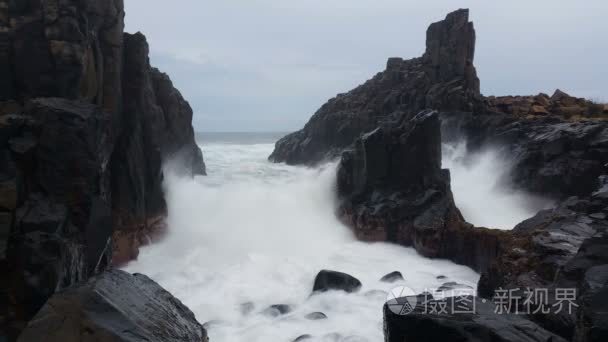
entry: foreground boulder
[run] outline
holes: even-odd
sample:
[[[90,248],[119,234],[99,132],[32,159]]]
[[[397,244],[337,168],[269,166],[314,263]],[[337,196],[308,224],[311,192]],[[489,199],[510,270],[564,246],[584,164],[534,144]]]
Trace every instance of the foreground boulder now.
[[[196,320],[194,314],[177,299],[152,280],[141,274],[132,275],[118,270],[112,270],[89,280],[86,284],[55,294],[32,320],[17,340],[21,342],[36,341],[91,341],[183,341],[204,342],[208,341],[206,330]]]
[[[386,70],[378,74],[362,85],[345,94],[340,94],[322,106],[313,116],[303,129],[287,136],[278,141],[274,151],[270,157],[270,161],[312,165],[338,156],[344,148],[348,147],[362,134],[376,128],[381,120],[394,113],[402,112],[412,116],[427,108],[451,111],[471,111],[479,100],[479,83],[473,63],[475,46],[475,31],[472,23],[468,21],[469,13],[465,8],[446,15],[445,20],[432,24],[427,30],[426,51],[422,57],[409,60],[394,57],[388,60]]]
[[[313,292],[324,292],[330,290],[341,290],[349,293],[358,291],[362,286],[361,282],[357,279],[345,273],[335,271],[323,270],[316,275],[313,287]]]
[[[479,297],[465,297],[431,300],[417,305],[412,312],[405,314],[395,313],[388,305],[384,305],[384,324],[385,342],[463,341],[488,342],[548,342],[566,342],[566,340],[544,329],[533,322],[514,314],[495,314],[495,306],[491,303],[483,302]],[[452,307],[457,307],[458,312],[453,311]]]

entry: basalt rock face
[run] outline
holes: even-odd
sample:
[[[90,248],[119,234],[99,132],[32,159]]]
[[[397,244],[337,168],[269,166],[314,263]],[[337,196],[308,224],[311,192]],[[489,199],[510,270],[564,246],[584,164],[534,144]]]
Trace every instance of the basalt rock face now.
[[[574,120],[566,118],[556,112],[543,116],[529,116],[521,117],[513,113],[487,112],[473,114],[457,113],[443,116],[443,132],[446,137],[453,140],[465,138],[470,151],[490,146],[498,146],[506,157],[512,161],[512,170],[505,181],[520,189],[558,199],[564,199],[570,196],[587,196],[595,187],[597,178],[606,172],[605,164],[608,159],[608,120],[585,117]]]
[[[503,313],[501,314],[495,313],[495,306],[473,297],[461,297],[456,304],[452,298],[446,299],[432,300],[418,304],[410,314],[400,315],[391,310],[388,305],[384,305],[384,320],[385,342],[398,342],[405,341],[409,342],[438,341],[513,342],[538,342],[542,341],[565,342],[566,340],[519,315]],[[453,306],[461,312],[456,313],[452,311]],[[437,308],[446,308],[445,312]]]
[[[410,119],[405,115],[385,121],[375,130],[362,136],[355,143],[354,149],[343,152],[338,171],[338,193],[341,205],[338,210],[338,216],[353,229],[358,238],[365,241],[387,241],[413,247],[424,256],[446,258],[470,266],[477,270],[485,269],[498,252],[501,232],[480,228],[475,228],[466,223],[455,205],[450,186],[449,170],[441,169],[441,139],[439,114],[432,111],[424,111]]]
[[[123,271],[113,270],[91,279],[86,284],[55,294],[32,320],[19,338],[19,342],[39,341],[43,339],[50,342],[77,341],[105,341],[109,342],[128,341],[181,341],[208,342],[207,333],[200,323],[196,321],[194,314],[177,299],[149,278],[140,274],[131,275]]]
[[[202,155],[194,140],[191,108],[172,84],[168,76],[151,67],[148,60],[148,47],[143,34],[123,34],[123,4],[121,0],[106,1],[46,0],[0,1],[0,272],[3,280],[0,284],[0,320],[3,336],[14,337],[54,292],[74,285],[109,267],[136,258],[139,245],[162,230],[166,206],[162,190],[163,163],[175,159],[185,174],[205,174]]]
[[[205,170],[202,154],[195,142],[193,129],[191,123],[193,113],[189,105],[175,88],[167,75],[150,66],[148,56],[148,45],[145,38],[141,33],[124,35],[123,111],[126,115],[122,116],[116,129],[118,147],[112,157],[112,187],[114,219],[114,264],[121,264],[137,257],[138,247],[149,239],[162,232],[166,206],[162,190],[163,171],[161,162],[171,159],[178,159],[185,172],[203,174]]]
[[[601,341],[605,339],[608,325],[608,319],[599,305],[606,304],[605,294],[608,287],[608,195],[604,190],[584,198],[572,197],[563,202],[554,209],[542,211],[532,218],[521,223],[511,233],[511,240],[504,242],[503,248],[493,264],[482,274],[478,288],[479,296],[492,297],[497,289],[515,290],[520,293],[527,289],[548,289],[548,298],[544,301],[536,296],[529,302],[533,309],[529,317],[545,328],[552,331],[569,340],[582,341]],[[551,310],[547,315],[535,309],[542,305],[549,307],[557,304],[555,295],[561,289],[575,289],[574,306],[570,312],[563,311],[558,314]],[[530,313],[521,307],[521,302],[512,306],[514,311],[516,307],[520,312]]]
[[[386,70],[378,74],[362,85],[345,94],[340,94],[322,106],[313,116],[303,129],[287,136],[278,141],[274,151],[269,157],[270,161],[312,165],[338,156],[343,149],[349,146],[363,133],[371,131],[377,127],[380,122],[391,115],[402,113],[413,116],[423,109],[431,109],[457,111],[472,111],[479,101],[479,82],[473,65],[475,41],[475,32],[472,23],[468,21],[468,10],[459,10],[447,15],[445,20],[432,24],[427,31],[427,48],[423,57],[407,60],[392,58],[388,60]]]

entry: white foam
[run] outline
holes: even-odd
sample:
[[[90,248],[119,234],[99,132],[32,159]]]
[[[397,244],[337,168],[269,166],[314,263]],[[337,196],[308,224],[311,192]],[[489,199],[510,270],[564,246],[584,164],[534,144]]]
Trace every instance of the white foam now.
[[[517,224],[535,214],[540,210],[552,206],[552,201],[532,195],[523,191],[516,191],[508,188],[500,181],[511,171],[511,162],[503,157],[494,149],[488,149],[472,154],[467,153],[466,144],[462,142],[454,145],[443,144],[443,168],[450,168],[452,184],[451,184],[456,204],[467,221],[475,225],[508,230],[513,228]]]
[[[270,144],[254,145],[205,145],[204,150],[209,175],[193,180],[167,176],[166,191],[169,209],[169,235],[163,242],[144,248],[138,260],[127,267],[128,271],[146,273],[190,307],[200,322],[219,320],[208,329],[212,341],[291,341],[302,334],[324,337],[324,341],[356,341],[351,336],[358,336],[360,341],[382,341],[382,295],[364,296],[370,289],[387,291],[401,283],[419,291],[436,288],[446,281],[457,281],[474,287],[479,276],[468,268],[442,260],[432,260],[421,257],[412,249],[383,243],[369,244],[356,241],[350,231],[335,218],[335,164],[319,169],[309,169],[269,163],[265,160],[274,146]],[[362,281],[364,287],[356,294],[335,292],[309,297],[315,275],[322,269],[331,269],[349,273]],[[294,311],[285,316],[272,318],[258,313],[269,304],[294,304]],[[379,277],[396,270],[401,271],[406,281],[395,284],[380,283]],[[328,316],[327,320],[309,321],[303,315],[320,310]],[[241,314],[240,304],[251,301],[256,306],[252,314]],[[444,275],[449,279],[437,280],[437,275]],[[342,338],[335,338],[331,333],[338,333]]]

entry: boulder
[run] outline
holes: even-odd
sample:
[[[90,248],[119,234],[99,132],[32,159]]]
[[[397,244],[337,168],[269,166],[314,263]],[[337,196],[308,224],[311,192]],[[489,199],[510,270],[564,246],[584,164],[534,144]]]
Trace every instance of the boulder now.
[[[176,160],[184,175],[205,174],[202,155],[194,139],[191,107],[174,87],[168,76],[149,65],[148,46],[142,34],[124,35],[124,5],[122,0],[0,1],[0,263],[4,281],[0,289],[0,303],[5,310],[0,315],[0,340],[7,336],[11,341],[54,292],[73,286],[108,268],[112,264],[122,264],[136,257],[140,245],[162,235],[166,205],[162,188],[162,163]]]
[[[177,299],[148,277],[140,274],[133,275],[117,270],[112,270],[95,277],[84,284],[55,294],[49,300],[28,325],[19,338],[19,342],[38,341],[43,337],[45,341],[131,341],[208,341],[206,330],[196,320],[194,314]]]
[[[383,282],[388,282],[390,283],[402,280],[404,280],[403,276],[402,275],[399,271],[394,271],[384,276],[379,280]]]
[[[358,291],[362,286],[361,282],[357,279],[345,273],[334,271],[326,270],[322,270],[316,275],[313,287],[313,292],[324,292],[330,290],[339,290],[344,291],[349,293]]]
[[[327,319],[327,316],[322,312],[313,312],[306,315],[305,314],[305,318],[309,320],[318,320]]]

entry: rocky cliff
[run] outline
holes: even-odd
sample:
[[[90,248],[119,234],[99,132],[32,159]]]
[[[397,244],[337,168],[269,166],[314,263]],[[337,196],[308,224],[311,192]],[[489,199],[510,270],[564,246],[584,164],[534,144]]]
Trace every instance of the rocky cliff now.
[[[148,60],[148,48],[144,35],[123,33],[124,10],[122,0],[103,1],[57,0],[0,1],[0,160],[0,271],[2,275],[0,302],[3,308],[0,319],[4,332],[17,333],[54,292],[71,286],[115,264],[123,263],[136,257],[139,246],[152,235],[161,233],[166,209],[162,189],[162,162],[178,158],[186,173],[205,174],[202,155],[194,140],[191,108],[172,84],[168,76],[151,67]]]
[[[330,100],[317,111],[303,129],[287,136],[277,142],[275,150],[269,158],[270,161],[312,165],[338,156],[342,150],[350,145],[363,133],[371,131],[377,127],[380,121],[392,114],[401,113],[412,116],[424,109],[433,109],[445,111],[472,111],[479,101],[479,82],[473,65],[475,44],[475,31],[472,23],[468,21],[468,10],[464,9],[451,13],[442,21],[433,24],[427,29],[426,51],[422,57],[409,60],[394,57],[388,60],[386,70],[378,74],[360,86],[345,94],[341,94]]]
[[[575,288],[580,295],[575,302],[578,308],[569,314],[515,314],[520,307],[513,305],[512,312],[503,317],[492,315],[480,299],[481,312],[473,316],[415,314],[402,318],[385,310],[385,336],[387,341],[425,341],[430,338],[447,339],[457,336],[464,341],[489,341],[550,340],[605,341],[608,322],[602,308],[605,304],[608,274],[605,253],[606,216],[605,189],[596,193],[600,176],[608,172],[608,122],[604,106],[557,91],[553,95],[485,97],[479,93],[479,83],[473,66],[475,34],[465,9],[448,14],[445,20],[431,25],[427,32],[427,48],[423,57],[406,61],[396,58],[389,59],[387,69],[349,93],[339,95],[321,107],[302,130],[289,135],[279,141],[270,159],[277,162],[312,165],[328,159],[340,159],[337,175],[339,204],[338,216],[353,229],[358,238],[367,241],[389,241],[412,247],[425,256],[445,258],[469,266],[482,273],[478,291],[480,296],[490,298],[499,287],[517,292],[532,288],[547,288],[554,296],[558,288]],[[561,204],[522,223],[511,232],[475,227],[465,222],[453,201],[448,170],[441,170],[441,143],[465,139],[470,150],[498,147],[503,157],[513,160],[513,170],[505,176],[505,184],[555,198]],[[532,300],[535,310],[541,305]]]

